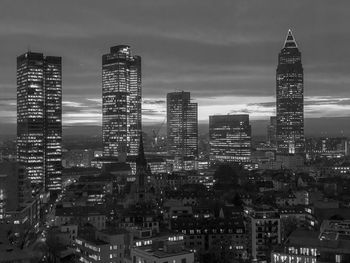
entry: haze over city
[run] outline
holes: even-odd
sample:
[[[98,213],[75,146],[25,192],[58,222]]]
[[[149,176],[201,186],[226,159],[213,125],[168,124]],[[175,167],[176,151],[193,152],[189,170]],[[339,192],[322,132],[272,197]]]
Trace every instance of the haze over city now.
[[[275,113],[275,75],[278,53],[282,46],[288,29],[292,29],[303,56],[304,78],[306,133],[324,122],[320,117],[329,117],[336,125],[325,126],[323,132],[339,134],[343,131],[348,132],[348,119],[335,120],[334,117],[350,117],[350,97],[348,92],[350,67],[349,52],[350,41],[348,24],[350,19],[347,13],[350,7],[349,1],[338,1],[330,5],[328,1],[294,1],[287,4],[281,1],[220,1],[219,5],[213,1],[166,1],[129,1],[80,1],[31,1],[31,5],[24,1],[2,1],[0,12],[0,33],[2,44],[2,58],[0,62],[0,87],[1,91],[0,112],[1,134],[8,134],[15,130],[16,114],[16,56],[28,50],[60,55],[63,59],[63,126],[100,126],[102,118],[101,111],[101,56],[114,44],[127,44],[131,46],[134,54],[142,56],[143,126],[163,122],[166,114],[165,103],[166,92],[189,90],[198,106],[199,123],[207,123],[210,114],[249,113],[254,126],[254,120],[266,120]]]

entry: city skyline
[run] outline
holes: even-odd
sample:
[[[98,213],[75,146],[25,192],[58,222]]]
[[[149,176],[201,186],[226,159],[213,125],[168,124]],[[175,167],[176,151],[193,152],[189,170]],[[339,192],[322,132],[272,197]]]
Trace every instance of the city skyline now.
[[[267,119],[274,114],[275,103],[274,74],[276,59],[275,55],[281,48],[288,28],[292,28],[302,46],[305,71],[305,118],[350,116],[347,112],[350,102],[346,89],[349,79],[347,75],[349,62],[346,55],[346,28],[338,28],[342,24],[346,24],[347,15],[338,15],[331,23],[327,23],[335,11],[338,13],[346,10],[347,2],[339,2],[345,8],[333,8],[320,1],[315,11],[315,5],[304,3],[291,3],[288,10],[274,0],[268,5],[251,4],[237,2],[224,4],[216,11],[211,10],[209,2],[200,6],[196,22],[185,9],[186,5],[181,2],[175,6],[166,1],[159,7],[160,11],[152,11],[153,2],[139,5],[136,14],[143,13],[132,22],[125,18],[133,11],[133,3],[120,3],[126,13],[116,18],[106,9],[115,6],[112,2],[106,2],[106,6],[95,6],[93,2],[88,2],[82,9],[81,21],[76,21],[74,16],[80,6],[76,3],[72,4],[65,15],[66,22],[52,13],[52,23],[44,23],[50,19],[40,11],[67,8],[67,1],[57,6],[34,3],[27,12],[19,9],[16,15],[13,8],[5,1],[1,12],[8,11],[12,18],[18,16],[12,27],[0,30],[0,34],[5,38],[4,49],[4,58],[1,62],[0,84],[2,92],[0,124],[15,124],[14,57],[28,49],[62,56],[66,62],[63,68],[64,89],[63,94],[63,125],[101,125],[102,118],[100,88],[101,84],[100,59],[105,49],[116,44],[129,44],[143,59],[143,124],[164,121],[166,108],[165,101],[166,93],[178,90],[190,91],[198,104],[199,123],[208,122],[210,114],[230,114],[249,113],[252,120]],[[150,18],[168,10],[173,11],[163,26],[153,26],[158,22]],[[285,16],[275,16],[276,23],[265,14],[253,18],[262,23],[248,22],[261,8],[264,14],[279,13]],[[215,19],[221,11],[222,19],[212,25],[203,22],[205,15]],[[107,22],[117,25],[114,34],[102,29]],[[91,24],[90,20],[97,23],[86,30],[83,22]],[[182,21],[177,27],[178,21],[176,17],[181,12]],[[26,41],[16,41],[9,47],[9,43],[24,37]],[[11,17],[4,13],[4,22]],[[212,30],[218,26],[222,29],[218,32]],[[97,20],[103,12],[105,19]],[[313,21],[305,19],[312,15]],[[217,54],[210,54],[214,48]],[[293,17],[297,11],[299,18]],[[330,41],[336,38],[343,41]],[[16,23],[21,26],[16,28]]]
[[[350,93],[347,87],[350,83],[350,31],[348,27],[350,3],[340,0],[330,5],[327,0],[291,1],[269,0],[191,0],[102,0],[47,1],[37,0],[2,0],[0,4],[0,36],[2,41],[0,74],[0,262],[121,263],[283,263],[350,262]]]

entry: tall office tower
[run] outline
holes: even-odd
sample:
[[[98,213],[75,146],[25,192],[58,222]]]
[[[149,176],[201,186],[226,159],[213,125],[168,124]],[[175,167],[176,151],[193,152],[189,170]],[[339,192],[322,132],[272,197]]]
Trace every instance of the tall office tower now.
[[[27,52],[17,58],[17,160],[22,164],[26,171],[26,173],[32,184],[40,184],[44,186],[46,190],[55,191],[61,191],[62,155],[61,149],[62,135],[62,66],[61,57],[45,56],[41,53]]]
[[[242,115],[215,115],[209,117],[209,132],[210,154],[210,160],[212,163],[221,162],[237,162],[241,163],[250,161],[251,153],[251,126],[249,123],[249,115],[244,114]]]
[[[132,56],[130,46],[122,45],[110,47],[110,53],[102,56],[102,78],[103,120],[103,155],[109,157],[117,157],[124,158],[128,155],[137,155],[138,153],[141,129],[141,56]]]
[[[276,129],[277,121],[276,116],[271,116],[270,118],[270,122],[267,127],[267,142],[271,147],[275,147],[276,145]]]
[[[303,69],[301,61],[301,55],[296,42],[292,34],[291,30],[289,30],[283,47],[278,57],[278,66],[276,72],[276,97],[277,127],[276,131],[277,135],[277,152],[281,154],[303,154],[305,150],[304,129],[303,89]]]
[[[183,161],[187,157],[196,157],[198,154],[198,107],[197,103],[191,103],[190,92],[175,92],[167,94],[167,140],[168,154],[175,157],[179,158]]]

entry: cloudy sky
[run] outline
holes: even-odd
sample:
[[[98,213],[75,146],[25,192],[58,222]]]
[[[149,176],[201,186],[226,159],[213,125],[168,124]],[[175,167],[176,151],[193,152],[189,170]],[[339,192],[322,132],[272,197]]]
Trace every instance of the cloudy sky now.
[[[350,116],[350,0],[329,1],[317,0],[272,1],[248,0],[128,0],[124,1],[114,0],[62,0],[58,1],[40,0],[0,0],[0,41],[1,45],[0,74],[0,124],[15,123],[16,107],[16,56],[29,50],[63,57],[63,87],[64,125],[101,124],[101,55],[108,52],[110,45],[129,44],[135,54],[142,56],[143,92],[143,123],[162,122],[165,116],[165,97],[167,92],[183,90],[191,92],[194,99],[199,105],[199,120],[205,122],[210,114],[249,113],[252,119],[265,119],[274,114],[275,88],[275,73],[278,53],[282,46],[288,29],[292,29],[302,54],[305,76],[305,114],[306,118],[321,117],[339,117]]]

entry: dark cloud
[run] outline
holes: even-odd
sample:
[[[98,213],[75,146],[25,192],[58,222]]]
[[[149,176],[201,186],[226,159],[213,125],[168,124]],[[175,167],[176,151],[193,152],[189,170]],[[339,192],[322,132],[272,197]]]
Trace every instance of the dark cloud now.
[[[158,116],[160,114],[165,113],[165,111],[162,111],[150,109],[142,109],[142,114],[148,116],[154,115]]]
[[[243,114],[241,113],[246,114],[250,114],[248,113],[252,112],[247,109],[242,109],[240,110],[233,110],[229,113],[232,114]]]
[[[268,108],[275,107],[276,103],[274,102],[263,102],[261,103],[249,103],[248,106],[255,106],[264,107]]]
[[[164,100],[158,100],[144,99],[143,101],[143,105],[144,104],[148,105],[146,104],[157,105],[162,105],[166,103],[166,101]]]
[[[330,97],[315,97],[317,98],[311,97],[306,97],[304,101],[304,105],[306,106],[310,106],[327,105],[350,105],[350,98],[338,97],[334,97],[328,96]],[[254,103],[249,103],[248,106],[256,106],[266,108],[270,108],[275,107],[276,104],[274,100],[270,102]]]
[[[0,4],[0,32],[2,47],[2,58],[0,62],[0,90],[1,98],[12,102],[16,95],[16,57],[29,49],[63,57],[63,80],[64,124],[101,122],[101,55],[108,52],[110,46],[118,44],[130,44],[134,53],[142,56],[144,111],[144,121],[150,121],[158,115],[158,119],[163,119],[166,93],[178,90],[190,91],[198,102],[205,100],[206,104],[198,103],[202,121],[209,112],[225,113],[238,111],[247,107],[246,111],[253,115],[258,111],[266,118],[274,106],[275,86],[275,73],[278,53],[282,45],[288,28],[292,28],[302,53],[305,73],[305,95],[309,98],[317,96],[348,97],[348,87],[350,83],[350,33],[349,0],[339,0],[331,4],[327,0],[293,1],[288,3],[278,0],[261,1],[231,0],[212,1],[208,0],[163,0],[133,1],[109,0],[99,1],[91,0],[59,1],[23,0],[3,0]],[[348,105],[347,101],[336,99],[332,101],[305,101],[307,113],[319,116],[344,114],[344,106]],[[1,122],[8,122],[15,117],[15,106],[1,104]],[[232,98],[232,107],[220,108],[225,102],[221,98]],[[252,98],[252,102],[242,105],[236,98]],[[333,105],[329,112],[325,107],[327,103]]]

